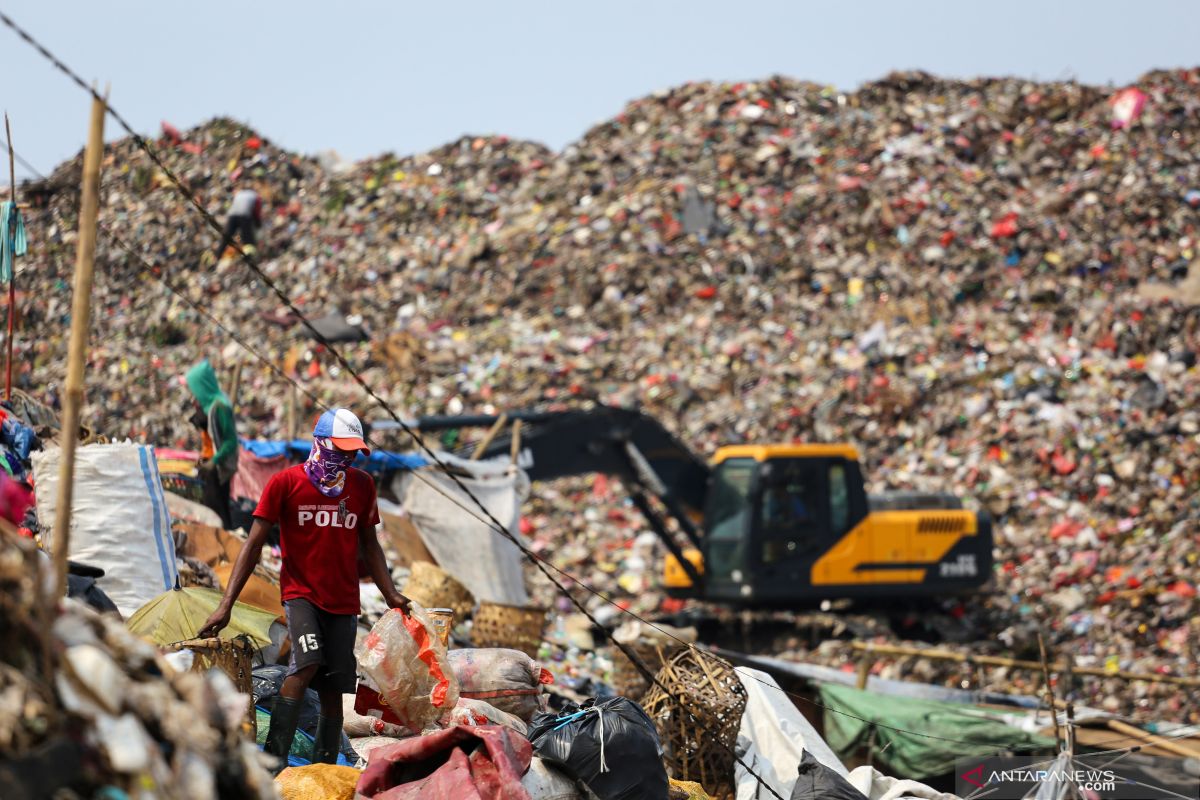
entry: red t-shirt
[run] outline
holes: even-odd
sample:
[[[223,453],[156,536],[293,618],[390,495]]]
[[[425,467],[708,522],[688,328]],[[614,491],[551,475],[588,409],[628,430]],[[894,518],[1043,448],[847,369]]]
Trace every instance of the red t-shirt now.
[[[282,560],[280,580],[282,600],[303,598],[329,613],[357,615],[360,611],[357,562],[359,551],[358,531],[364,521],[372,525],[380,523],[375,487],[370,476],[358,469],[348,468],[344,490],[338,497],[326,497],[314,487],[301,465],[295,465],[274,475],[266,486],[253,516],[279,525]]]

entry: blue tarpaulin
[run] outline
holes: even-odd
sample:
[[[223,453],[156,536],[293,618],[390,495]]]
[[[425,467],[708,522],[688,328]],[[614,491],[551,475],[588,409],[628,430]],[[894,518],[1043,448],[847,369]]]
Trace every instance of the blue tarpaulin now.
[[[391,470],[411,470],[426,466],[429,462],[425,457],[415,454],[373,450],[369,457],[359,456],[353,465],[368,472],[383,472]],[[273,458],[283,455],[299,460],[307,458],[313,444],[310,439],[296,439],[289,442],[283,441],[241,440],[241,446],[254,455],[260,458]]]

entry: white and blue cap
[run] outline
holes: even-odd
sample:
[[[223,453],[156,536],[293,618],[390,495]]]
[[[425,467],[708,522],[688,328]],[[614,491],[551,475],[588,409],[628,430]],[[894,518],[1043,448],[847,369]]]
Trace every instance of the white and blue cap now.
[[[350,451],[359,450],[369,456],[371,451],[365,442],[362,424],[356,415],[348,409],[336,408],[325,412],[320,416],[313,430],[313,438],[330,439],[339,450]]]

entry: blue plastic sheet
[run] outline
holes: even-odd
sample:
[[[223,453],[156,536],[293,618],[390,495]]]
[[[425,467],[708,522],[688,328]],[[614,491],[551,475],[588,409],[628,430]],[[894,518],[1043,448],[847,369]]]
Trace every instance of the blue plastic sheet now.
[[[415,454],[375,450],[369,457],[359,456],[354,463],[355,467],[373,473],[395,470],[412,470],[426,466],[429,462],[425,457]],[[299,460],[307,457],[312,447],[311,439],[297,439],[289,441],[243,440],[241,446],[257,457],[267,459],[283,455]]]

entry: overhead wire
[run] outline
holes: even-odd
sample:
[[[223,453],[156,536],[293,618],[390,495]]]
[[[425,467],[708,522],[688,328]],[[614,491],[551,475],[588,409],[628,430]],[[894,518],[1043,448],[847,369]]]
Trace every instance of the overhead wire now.
[[[367,396],[377,404],[417,446],[483,513],[483,517],[416,470],[414,474],[461,509],[514,544],[527,560],[629,659],[636,669],[704,727],[681,700],[663,684],[629,648],[614,639],[578,599],[548,571],[552,570],[619,611],[660,632],[702,657],[721,661],[717,656],[684,640],[628,609],[531,550],[505,527],[424,440],[365,380],[342,353],[320,332],[282,289],[260,267],[256,258],[240,244],[233,242],[232,247],[241,259],[352,378]],[[106,99],[1,10],[0,20],[81,88],[103,104],[107,112],[162,171],[180,195],[186,200],[219,237],[223,234],[222,226],[177,175],[168,167],[148,141],[134,130]],[[106,226],[101,226],[122,249],[139,260],[148,273],[235,340],[240,346],[322,407],[326,404],[304,387],[167,280],[161,270],[154,268]],[[831,707],[740,671],[741,675],[809,704],[880,728],[922,738],[964,745],[971,743],[887,725]],[[735,759],[774,794],[780,796],[735,754]]]

